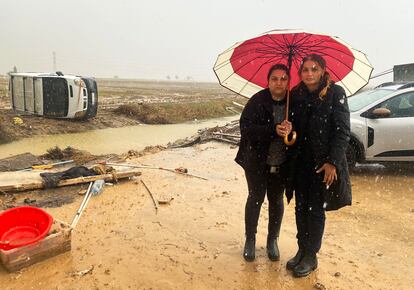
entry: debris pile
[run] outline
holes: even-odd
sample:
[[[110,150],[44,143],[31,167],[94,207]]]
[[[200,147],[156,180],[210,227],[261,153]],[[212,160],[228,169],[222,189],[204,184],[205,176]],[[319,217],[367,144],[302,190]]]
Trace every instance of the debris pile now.
[[[73,148],[69,146],[62,150],[62,149],[56,146],[55,147],[48,149],[46,154],[42,155],[41,157],[42,159],[55,160],[68,160],[70,159],[75,161],[75,163],[80,164],[84,164],[93,160],[95,160],[99,158],[98,156],[93,155],[90,153],[86,151]]]
[[[178,140],[172,143],[167,144],[171,148],[176,148],[193,146],[193,145],[201,143],[205,143],[211,141],[217,141],[222,142],[229,143],[233,145],[238,145],[240,141],[240,134],[239,121],[235,120],[221,127],[217,126],[212,128],[202,129],[198,131],[198,133],[188,138]]]

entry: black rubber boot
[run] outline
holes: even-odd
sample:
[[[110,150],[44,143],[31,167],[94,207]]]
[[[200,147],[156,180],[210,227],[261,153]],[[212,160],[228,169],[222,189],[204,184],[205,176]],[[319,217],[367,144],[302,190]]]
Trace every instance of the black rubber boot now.
[[[277,242],[277,238],[267,238],[267,246],[266,246],[268,258],[272,261],[279,261],[280,259],[280,254]]]
[[[304,256],[304,254],[305,254],[303,249],[299,248],[295,256],[289,260],[288,261],[286,265],[286,268],[291,271],[298,265]]]
[[[244,259],[249,262],[254,261],[255,257],[255,237],[247,237],[245,243],[243,254]]]
[[[293,273],[295,277],[303,277],[307,276],[313,271],[317,268],[318,264],[316,254],[311,255],[307,254],[306,254],[297,266],[293,268]]]

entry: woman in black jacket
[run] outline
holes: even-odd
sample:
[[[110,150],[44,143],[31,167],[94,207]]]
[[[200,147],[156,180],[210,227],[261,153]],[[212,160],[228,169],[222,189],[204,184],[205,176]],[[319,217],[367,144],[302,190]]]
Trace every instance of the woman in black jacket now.
[[[298,277],[306,276],[317,268],[317,262],[316,253],[320,250],[325,222],[325,211],[338,209],[351,203],[351,188],[346,158],[346,151],[350,137],[350,117],[346,95],[342,87],[335,84],[330,80],[330,76],[326,69],[326,62],[321,56],[313,54],[304,58],[300,66],[299,73],[302,81],[292,90],[292,125],[297,132],[298,138],[293,150],[294,160],[293,188],[295,192],[297,235],[299,249],[296,255],[288,261],[287,268],[293,271],[294,275]]]
[[[242,112],[240,120],[241,141],[235,161],[244,168],[248,186],[249,193],[245,208],[245,227],[246,241],[243,254],[246,261],[253,261],[255,257],[255,237],[261,206],[267,193],[269,204],[269,218],[267,244],[267,253],[270,260],[275,261],[279,260],[279,250],[277,244],[277,239],[279,235],[284,209],[283,200],[283,193],[285,188],[286,174],[286,146],[283,141],[283,137],[291,132],[291,123],[285,120],[286,97],[289,77],[287,66],[280,64],[276,64],[269,69],[268,76],[268,88],[263,90],[252,96]]]

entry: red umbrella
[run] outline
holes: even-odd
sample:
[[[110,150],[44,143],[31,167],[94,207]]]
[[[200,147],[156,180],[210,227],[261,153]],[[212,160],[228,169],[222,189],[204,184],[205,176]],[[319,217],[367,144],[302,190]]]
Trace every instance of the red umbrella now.
[[[291,88],[299,83],[298,71],[302,58],[310,54],[320,54],[326,61],[326,68],[334,82],[344,88],[347,95],[352,95],[368,83],[371,73],[373,69],[365,54],[355,49],[337,37],[324,34],[295,30],[274,30],[248,40],[237,43],[219,55],[215,64],[214,70],[221,85],[241,95],[249,98],[257,92],[268,86],[267,74],[271,66],[277,63],[283,63],[289,68],[291,77],[289,88]],[[288,115],[286,110],[286,120]]]

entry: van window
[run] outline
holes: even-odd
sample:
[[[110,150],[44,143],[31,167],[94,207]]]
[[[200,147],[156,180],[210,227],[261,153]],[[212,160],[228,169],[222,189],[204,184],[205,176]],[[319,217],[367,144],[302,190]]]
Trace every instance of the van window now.
[[[71,84],[70,87],[70,97],[73,98],[73,88]]]
[[[67,116],[68,112],[68,106],[69,102],[68,95],[68,86],[67,81],[63,78],[47,77],[43,77],[43,112],[45,116],[62,117]]]
[[[83,96],[87,96],[86,89],[83,89]]]

